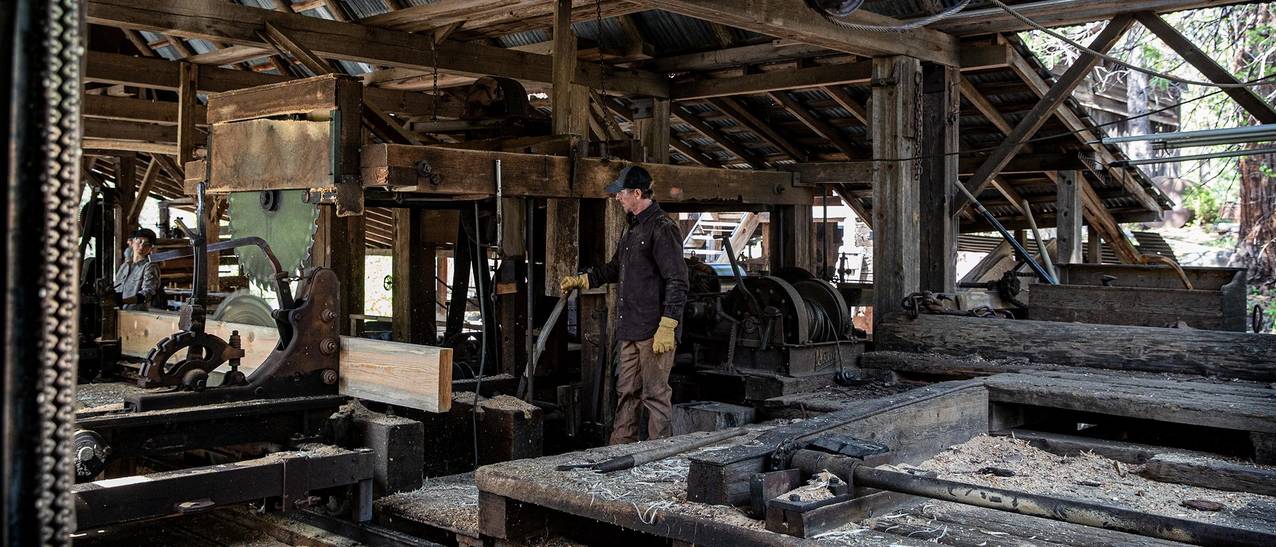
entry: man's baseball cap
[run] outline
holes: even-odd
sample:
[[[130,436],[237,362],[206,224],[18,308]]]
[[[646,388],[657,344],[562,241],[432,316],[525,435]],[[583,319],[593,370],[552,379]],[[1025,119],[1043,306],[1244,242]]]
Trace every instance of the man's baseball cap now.
[[[136,230],[131,234],[130,238],[142,238],[152,245],[156,243],[157,237],[155,232],[146,228],[141,228]]]
[[[649,190],[651,187],[652,177],[646,169],[640,166],[632,165],[624,168],[619,172],[617,176],[604,190],[605,193],[612,194],[618,193],[623,189],[628,189]]]

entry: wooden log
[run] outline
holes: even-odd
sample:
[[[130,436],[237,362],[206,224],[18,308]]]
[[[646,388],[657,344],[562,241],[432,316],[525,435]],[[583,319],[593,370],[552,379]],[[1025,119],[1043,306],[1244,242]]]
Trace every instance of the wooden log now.
[[[1140,473],[1143,477],[1158,481],[1197,486],[1218,490],[1248,492],[1269,496],[1276,496],[1276,468],[1269,466],[1261,466],[1232,462],[1223,460],[1172,454],[1158,454],[1146,463]]]
[[[398,343],[343,336],[341,340],[339,392],[344,395],[431,412],[445,412],[451,407],[451,349]],[[160,339],[178,331],[178,315],[172,313],[119,311],[121,354],[133,357],[145,357]],[[240,370],[249,375],[274,350],[278,342],[278,332],[275,328],[210,320],[206,323],[206,331],[226,339],[234,329],[239,331],[245,353]]]
[[[957,355],[978,355],[986,359],[1022,358],[1037,363],[1109,369],[1189,374],[1271,382],[1276,380],[1276,336],[1228,332],[1133,326],[1006,320],[951,316],[925,315],[912,319],[902,312],[882,318],[875,333],[876,348],[880,350]]]

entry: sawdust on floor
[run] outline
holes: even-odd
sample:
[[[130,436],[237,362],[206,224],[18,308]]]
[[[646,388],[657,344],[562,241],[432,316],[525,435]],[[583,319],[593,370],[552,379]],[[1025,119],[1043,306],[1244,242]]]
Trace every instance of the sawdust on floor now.
[[[937,472],[939,478],[998,488],[1113,505],[1149,513],[1222,524],[1247,521],[1243,515],[1248,507],[1271,506],[1276,498],[1244,492],[1231,492],[1150,480],[1137,474],[1142,466],[1125,464],[1089,452],[1074,456],[1061,456],[1038,449],[1019,439],[982,435],[941,452],[917,467],[924,470]],[[1194,510],[1182,506],[1182,501],[1200,499],[1222,503],[1224,510],[1216,512]],[[988,468],[1009,470],[1015,475],[1004,477],[988,472]]]
[[[478,489],[475,483],[474,474],[469,473],[426,479],[420,489],[384,497],[375,501],[374,509],[377,513],[390,515],[428,524],[472,537],[478,537],[479,531]]]

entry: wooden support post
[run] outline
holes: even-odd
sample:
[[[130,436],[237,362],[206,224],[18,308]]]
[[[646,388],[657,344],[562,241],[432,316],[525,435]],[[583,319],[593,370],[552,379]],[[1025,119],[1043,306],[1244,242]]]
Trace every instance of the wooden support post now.
[[[587,147],[588,125],[588,88],[572,83],[577,63],[576,38],[571,29],[571,0],[557,0],[554,9],[553,66],[551,94],[552,123],[555,134],[580,136],[575,153],[582,155]],[[562,277],[576,273],[579,267],[580,256],[578,243],[580,206],[579,200],[549,199],[547,203],[546,258],[545,295],[556,296],[559,292],[559,283]]]
[[[314,246],[314,265],[334,270],[341,285],[340,295],[341,309],[338,319],[342,334],[350,335],[349,315],[364,313],[364,284],[366,251],[365,232],[365,217],[361,215],[357,216],[337,217],[335,207],[323,206],[320,211]]]
[[[771,271],[776,271],[785,267],[799,267],[815,273],[814,228],[813,204],[808,205],[791,205],[775,206],[770,213],[769,237],[765,244]],[[739,253],[742,249],[732,249]]]
[[[1084,184],[1084,181],[1078,181],[1080,174],[1076,171],[1058,171],[1056,179],[1056,212],[1057,232],[1056,241],[1057,253],[1056,264],[1070,264],[1082,262],[1082,246],[1081,241],[1083,215],[1080,190],[1077,184]]]
[[[208,244],[217,243],[221,238],[220,225],[221,217],[228,207],[229,199],[224,196],[209,196],[205,220],[205,238]],[[209,292],[220,292],[220,252],[209,252],[207,259],[208,270],[207,275],[207,287]]]
[[[471,270],[473,247],[466,240],[458,218],[458,234],[453,253],[453,263],[451,290],[447,313],[445,332],[445,340],[463,332],[465,312],[468,306],[468,293]]]
[[[960,73],[956,68],[926,63],[923,67],[922,95],[923,120],[921,139],[921,181],[919,189],[919,231],[920,289],[938,292],[953,292],[955,288],[959,217],[948,214],[955,191],[954,184],[958,184],[958,165],[960,97]]]
[[[1088,239],[1086,243],[1086,253],[1085,262],[1098,264],[1103,262],[1101,251],[1101,237],[1097,229],[1092,225],[1088,227]]]
[[[1054,113],[1057,108],[1066,100],[1100,60],[1098,56],[1083,52],[1079,57],[1022,119],[1006,138],[965,183],[971,194],[976,196],[986,188],[1011,159]],[[1126,14],[1113,19],[1088,46],[1092,50],[1105,53],[1113,47],[1133,22],[1133,18]],[[954,200],[953,213],[957,214],[970,201],[963,196],[956,196]]]
[[[116,217],[119,230],[115,241],[124,241],[136,228],[131,225],[128,220],[128,214],[133,208],[134,203],[137,199],[136,158],[136,154],[117,155],[115,176],[116,180],[117,200],[121,214]]]
[[[393,336],[396,341],[420,344],[437,344],[437,337],[434,308],[435,304],[435,247],[426,243],[424,231],[425,227],[422,209],[394,209],[393,286],[392,290],[393,322]]]
[[[902,298],[920,289],[919,268],[919,194],[921,162],[911,159],[918,156],[921,133],[921,66],[918,59],[898,56],[873,59],[873,78],[876,83],[872,90],[873,156],[880,159],[874,171],[873,200],[873,225],[874,317],[879,318],[889,312],[902,309]]]
[[[654,163],[669,163],[670,135],[669,131],[671,108],[671,100],[654,98],[650,117],[635,120],[635,134],[642,143],[645,150],[645,158],[641,158],[642,161]],[[693,160],[699,159],[693,156]]]
[[[184,172],[186,163],[195,159],[194,151],[198,137],[196,124],[206,122],[198,114],[197,84],[199,79],[199,65],[183,62],[180,66],[179,74],[178,101],[178,145],[177,164]]]
[[[154,186],[161,168],[161,161],[153,157],[147,167],[130,206],[125,212],[124,224],[126,233],[130,233],[138,227],[139,219],[141,212],[144,207],[151,190]]]

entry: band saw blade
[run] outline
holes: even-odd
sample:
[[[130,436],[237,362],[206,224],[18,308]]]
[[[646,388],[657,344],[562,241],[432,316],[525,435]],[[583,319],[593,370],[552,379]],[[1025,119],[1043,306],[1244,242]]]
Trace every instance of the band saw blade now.
[[[291,275],[296,275],[304,268],[312,265],[311,254],[314,242],[319,214],[318,206],[304,202],[305,190],[272,190],[259,192],[236,192],[229,195],[229,230],[233,238],[256,236],[267,242],[284,270]],[[273,268],[261,250],[253,246],[236,247],[236,252],[243,274],[259,287],[268,288],[273,281]]]

